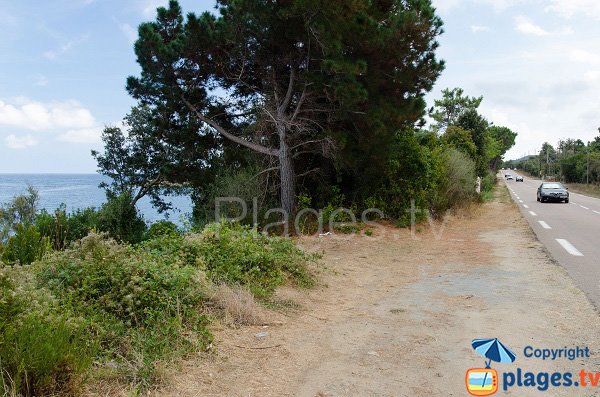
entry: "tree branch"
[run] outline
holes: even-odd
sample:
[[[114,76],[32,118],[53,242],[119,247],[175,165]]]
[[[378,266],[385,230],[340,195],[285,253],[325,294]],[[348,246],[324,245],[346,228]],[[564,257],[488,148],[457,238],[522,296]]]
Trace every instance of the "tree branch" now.
[[[184,102],[189,109],[194,113],[199,120],[207,124],[216,130],[220,134],[226,138],[234,142],[260,153],[271,156],[278,156],[278,151],[246,140],[242,138],[236,136],[232,134],[227,131],[214,121],[211,119],[206,117],[199,112],[194,105],[187,101],[183,95],[181,97]]]
[[[278,108],[278,114],[281,114],[286,110],[290,103],[292,97],[294,84],[295,80],[295,68],[292,66],[290,66],[290,73],[288,87],[286,95],[284,99]]]
[[[308,171],[303,173],[296,176],[298,178],[305,176],[313,172],[319,171],[321,169],[319,168],[315,168],[313,169],[312,169]]]

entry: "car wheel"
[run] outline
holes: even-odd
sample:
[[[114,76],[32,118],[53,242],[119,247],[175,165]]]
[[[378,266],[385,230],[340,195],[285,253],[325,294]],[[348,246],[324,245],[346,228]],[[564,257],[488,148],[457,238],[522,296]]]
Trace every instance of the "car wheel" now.
[[[541,203],[544,203],[545,201],[544,197],[542,196],[540,199]]]
[[[539,203],[540,201],[540,197],[538,196],[536,196],[536,199]]]
[[[569,203],[569,199],[567,199],[566,198],[565,203]]]

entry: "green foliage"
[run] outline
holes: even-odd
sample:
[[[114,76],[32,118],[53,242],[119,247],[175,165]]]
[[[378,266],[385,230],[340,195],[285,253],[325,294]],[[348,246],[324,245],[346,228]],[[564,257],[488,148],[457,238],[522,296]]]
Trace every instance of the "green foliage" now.
[[[306,264],[316,258],[301,251],[288,239],[267,236],[247,227],[238,225],[216,224],[208,225],[201,233],[182,235],[176,232],[173,224],[162,222],[148,233],[154,237],[135,246],[120,243],[103,235],[92,233],[64,250],[46,256],[31,269],[41,290],[49,292],[44,302],[55,301],[70,320],[76,312],[81,318],[79,322],[86,333],[90,347],[95,343],[100,347],[95,360],[112,365],[101,372],[108,376],[118,376],[126,379],[142,388],[149,386],[156,378],[156,362],[172,360],[204,347],[213,339],[207,329],[208,319],[202,315],[202,307],[207,301],[211,283],[223,282],[246,286],[260,298],[268,298],[277,286],[287,280],[302,286],[311,286],[313,281]],[[0,306],[5,316],[10,316],[19,305],[9,302],[6,306]]]
[[[67,213],[65,205],[61,205],[52,215],[44,209],[36,215],[35,224],[41,235],[49,239],[53,249],[57,250],[61,250],[67,247],[73,242],[85,237],[90,231],[98,227],[98,212],[93,208],[79,209],[72,213]]]
[[[11,201],[0,206],[0,244],[6,242],[11,234],[14,233],[16,226],[20,224],[29,225],[33,223],[37,210],[39,199],[39,194],[36,189],[31,186],[29,186],[26,193],[21,195],[15,196]]]
[[[172,222],[165,220],[161,220],[151,224],[146,234],[146,239],[152,239],[157,238],[163,236],[174,236],[178,235],[178,229],[176,224]]]
[[[514,146],[517,133],[506,127],[498,126],[492,126],[488,128],[489,141],[491,141],[490,146],[496,146],[493,150],[488,150],[488,159],[491,159],[490,168],[495,172],[500,164],[503,156],[508,150]]]
[[[484,177],[489,169],[495,172],[500,164],[505,153],[514,145],[517,134],[506,127],[491,125],[477,110],[484,97],[473,98],[463,95],[464,91],[458,87],[452,90],[444,89],[442,100],[436,100],[431,116],[438,123],[433,126],[434,131],[443,131],[442,140],[448,145],[461,151],[470,157],[476,164],[476,171],[478,176]]]
[[[456,88],[452,89],[446,89],[442,90],[442,99],[434,101],[435,110],[430,115],[436,122],[435,129],[438,131],[443,131],[447,128],[453,125],[457,125],[460,117],[468,110],[476,110],[482,102],[483,97],[473,97],[465,96],[463,88]]]
[[[419,144],[417,137],[412,130],[405,130],[397,133],[393,144],[393,155],[383,170],[385,177],[385,184],[381,186],[371,198],[370,203],[373,207],[382,210],[386,216],[397,219],[410,219],[411,200],[414,200],[418,208],[426,207],[426,193],[435,182],[432,177],[435,159],[430,149]],[[427,214],[419,213],[418,215],[421,219]]]
[[[217,13],[184,14],[178,2],[170,1],[168,7],[158,8],[156,21],[141,24],[135,48],[137,60],[142,69],[140,76],[128,78],[127,89],[134,98],[151,108],[155,127],[146,132],[178,149],[175,155],[169,154],[169,165],[178,167],[188,175],[201,175],[189,181],[201,189],[199,200],[204,200],[204,188],[218,180],[214,171],[224,166],[239,169],[242,147],[260,156],[266,155],[289,185],[270,179],[270,186],[281,186],[278,198],[267,188],[262,193],[280,201],[281,207],[293,212],[296,192],[307,186],[313,192],[320,186],[325,194],[316,201],[327,202],[328,180],[343,179],[345,197],[354,197],[379,185],[381,179],[373,180],[393,155],[389,145],[399,129],[413,127],[425,114],[424,94],[430,90],[443,69],[443,63],[436,58],[437,38],[442,33],[442,22],[429,0],[409,1],[292,1],[288,2],[242,0],[238,1],[219,1]],[[213,96],[215,90],[231,94]]]
[[[568,139],[559,141],[557,148],[546,142],[542,145],[541,150],[537,156],[531,156],[523,161],[507,163],[507,166],[515,166],[524,171],[534,176],[546,179],[552,179],[561,180],[567,183],[585,183],[596,184],[600,183],[600,150],[597,151],[599,139],[587,143],[587,145],[579,139]]]
[[[134,204],[130,194],[126,193],[118,196],[108,196],[107,201],[103,204],[98,212],[97,219],[98,231],[106,232],[112,237],[120,241],[135,243],[142,241],[147,228],[145,223]]]
[[[85,373],[90,367],[97,348],[95,341],[86,335],[82,320],[60,308],[52,298],[47,290],[36,285],[31,278],[31,273],[22,269],[0,268],[0,393],[17,396],[66,395],[76,394]]]
[[[6,244],[2,249],[0,259],[8,264],[30,265],[35,261],[41,259],[46,252],[50,250],[50,243],[48,239],[42,236],[34,225],[22,224],[15,225],[15,231],[14,235],[10,236]]]
[[[257,198],[257,222],[265,222],[265,214],[267,210],[278,204],[273,198],[277,193],[269,189],[268,182],[269,173],[261,173],[263,167],[251,161],[246,167],[233,167],[223,168],[217,175],[216,179],[195,195],[194,219],[197,225],[203,226],[209,223],[221,221],[215,218],[217,204],[219,209],[220,217],[230,219],[242,216],[242,205],[237,201],[227,201],[217,202],[217,198],[232,198],[241,199],[247,206],[247,212],[245,218],[238,221],[242,223],[250,225],[254,222],[253,215],[253,200]]]
[[[167,144],[164,139],[159,138],[159,128],[154,121],[151,109],[145,105],[132,108],[130,113],[123,119],[123,125],[128,129],[125,134],[120,127],[106,127],[101,135],[104,145],[104,152],[92,151],[92,155],[97,162],[100,173],[110,178],[110,183],[103,182],[100,186],[105,189],[108,197],[130,196],[133,206],[143,197],[148,196],[156,208],[161,212],[171,209],[171,204],[164,199],[164,195],[176,191],[165,182],[179,182],[176,171],[177,165],[169,162],[182,157],[177,147]]]
[[[443,142],[452,147],[463,152],[465,154],[471,158],[476,158],[477,154],[477,148],[475,144],[469,131],[455,125],[451,125],[446,128],[446,130],[442,136]]]
[[[435,215],[440,215],[449,209],[463,206],[468,203],[473,201],[476,197],[475,192],[476,179],[475,164],[465,153],[453,148],[451,148],[443,153],[443,160],[442,175],[436,189],[433,193],[431,198],[430,205],[431,212]]]
[[[311,284],[311,278],[305,264],[315,258],[298,250],[289,239],[278,237],[270,237],[249,228],[239,225],[228,225],[224,223],[216,223],[207,226],[197,238],[189,240],[183,245],[189,245],[188,251],[192,248],[197,251],[211,280],[217,282],[225,282],[236,284],[247,285],[253,293],[261,297],[268,297],[284,280],[289,279],[303,285]]]
[[[207,320],[199,314],[199,307],[206,298],[204,290],[206,285],[202,270],[197,267],[178,263],[176,259],[165,255],[156,255],[144,250],[121,244],[97,234],[90,234],[73,247],[48,257],[39,265],[38,278],[40,283],[51,290],[60,302],[85,316],[88,328],[101,342],[103,359],[118,362],[120,373],[143,386],[149,384],[153,378],[156,360],[176,357],[203,346],[210,341],[210,335],[205,328]]]

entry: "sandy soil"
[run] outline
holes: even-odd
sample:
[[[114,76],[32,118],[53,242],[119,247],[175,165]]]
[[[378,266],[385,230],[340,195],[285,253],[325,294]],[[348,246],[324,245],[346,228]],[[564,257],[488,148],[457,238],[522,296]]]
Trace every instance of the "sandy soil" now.
[[[272,313],[267,326],[215,329],[217,351],[185,362],[171,378],[168,386],[156,394],[165,396],[465,396],[465,370],[483,366],[485,360],[469,347],[473,338],[499,338],[517,354],[517,363],[494,365],[500,373],[520,367],[528,371],[559,371],[600,370],[600,355],[594,355],[590,359],[545,361],[525,358],[522,349],[528,345],[543,348],[560,348],[566,346],[589,346],[594,354],[600,347],[600,316],[564,271],[549,258],[502,188],[498,189],[495,200],[469,214],[451,218],[444,229],[420,228],[413,237],[410,231],[381,227],[373,237],[359,236],[345,240],[334,236],[301,239],[300,244],[311,250],[325,252],[319,272],[320,286],[309,291],[281,290],[279,298],[294,302],[297,308]],[[589,388],[556,388],[543,393],[533,389],[513,388],[498,395],[598,396]],[[257,338],[258,332],[269,332],[267,337]]]

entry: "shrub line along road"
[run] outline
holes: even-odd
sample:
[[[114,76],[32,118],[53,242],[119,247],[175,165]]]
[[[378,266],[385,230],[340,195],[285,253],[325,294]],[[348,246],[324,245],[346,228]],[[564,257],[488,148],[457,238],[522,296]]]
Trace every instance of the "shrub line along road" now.
[[[570,192],[570,203],[541,203],[536,201],[537,188],[542,182],[538,179],[525,178],[523,183],[513,181],[505,181],[513,199],[537,236],[551,254],[568,272],[597,308],[600,307],[600,199]]]

